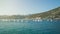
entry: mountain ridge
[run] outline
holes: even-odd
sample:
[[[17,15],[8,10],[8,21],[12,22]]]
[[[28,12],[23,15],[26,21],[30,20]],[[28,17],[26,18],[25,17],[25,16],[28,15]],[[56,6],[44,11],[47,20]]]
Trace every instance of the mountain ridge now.
[[[0,19],[37,19],[35,18],[42,19],[52,19],[59,18],[60,20],[60,7],[56,7],[58,8],[55,8],[45,12],[33,14],[27,15],[9,15],[11,16],[7,15],[0,15]]]
[[[48,18],[49,20],[49,18],[53,19],[54,18],[58,18],[59,17],[60,19],[60,7],[54,9],[52,9],[48,11],[41,13],[33,14],[28,17],[28,18],[32,18],[41,17],[43,19],[44,18]]]

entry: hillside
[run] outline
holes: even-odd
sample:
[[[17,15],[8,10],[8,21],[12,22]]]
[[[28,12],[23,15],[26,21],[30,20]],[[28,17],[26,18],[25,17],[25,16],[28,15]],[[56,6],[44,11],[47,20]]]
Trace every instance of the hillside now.
[[[12,16],[6,15],[2,15],[1,14],[0,19],[24,19],[26,17],[22,15],[10,15]]]
[[[45,18],[51,19],[49,18],[53,19],[56,18],[60,18],[60,7],[54,9],[41,13],[33,14],[28,16],[27,18],[34,18],[41,17],[42,19]]]
[[[6,15],[0,15],[0,19],[56,19],[56,18],[60,19],[60,7],[54,9],[41,13],[34,14],[28,15],[10,15],[12,16]]]

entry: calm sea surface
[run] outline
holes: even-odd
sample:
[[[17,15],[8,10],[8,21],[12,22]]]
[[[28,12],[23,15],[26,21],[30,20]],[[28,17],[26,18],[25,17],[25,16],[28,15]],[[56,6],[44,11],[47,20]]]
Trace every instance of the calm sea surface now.
[[[1,21],[0,19],[0,34],[60,34],[60,20],[40,20],[38,21],[34,20],[36,21],[31,20],[19,21],[20,22],[16,21]]]

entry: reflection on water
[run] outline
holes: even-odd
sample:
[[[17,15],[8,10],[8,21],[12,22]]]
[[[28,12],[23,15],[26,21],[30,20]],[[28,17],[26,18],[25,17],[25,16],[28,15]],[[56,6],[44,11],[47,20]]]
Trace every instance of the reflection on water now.
[[[0,20],[0,34],[60,34],[60,20],[8,20],[10,21],[5,20],[1,21],[3,20]]]

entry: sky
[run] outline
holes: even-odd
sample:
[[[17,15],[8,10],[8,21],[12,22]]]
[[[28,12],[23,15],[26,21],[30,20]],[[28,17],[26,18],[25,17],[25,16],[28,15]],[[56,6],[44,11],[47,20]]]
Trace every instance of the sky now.
[[[0,15],[25,15],[38,13],[44,12],[52,9],[60,6],[60,0],[0,0]]]

